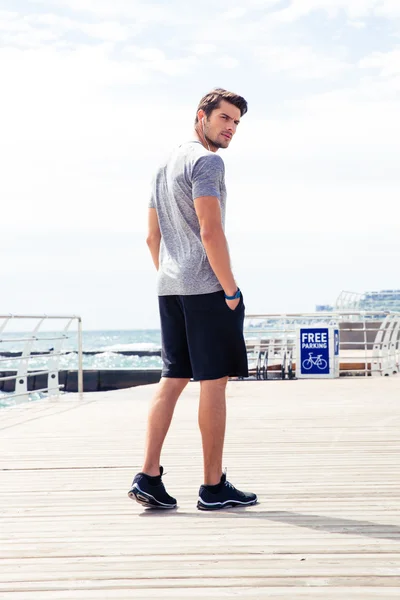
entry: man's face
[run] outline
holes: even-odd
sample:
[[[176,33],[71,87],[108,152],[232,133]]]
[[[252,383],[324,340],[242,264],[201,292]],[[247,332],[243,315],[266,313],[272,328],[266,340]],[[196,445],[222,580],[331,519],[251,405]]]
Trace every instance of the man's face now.
[[[224,100],[222,100],[219,108],[213,110],[208,119],[204,113],[204,120],[201,126],[204,127],[204,133],[206,140],[217,148],[226,148],[228,147],[240,121],[241,114],[239,108]]]

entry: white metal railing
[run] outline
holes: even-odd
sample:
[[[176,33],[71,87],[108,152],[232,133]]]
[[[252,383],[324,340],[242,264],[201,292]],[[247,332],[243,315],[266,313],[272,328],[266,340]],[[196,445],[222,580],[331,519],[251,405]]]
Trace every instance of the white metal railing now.
[[[256,375],[257,379],[264,379],[279,377],[283,379],[295,377],[297,353],[296,334],[299,325],[337,324],[340,331],[339,360],[340,364],[339,375],[352,375],[379,376],[400,373],[400,313],[392,313],[382,316],[382,312],[348,311],[283,314],[252,314],[246,315],[244,331],[249,359],[249,373]]]
[[[381,375],[388,376],[400,372],[400,314],[390,314],[383,320],[375,339],[373,347],[371,370],[372,376]]]
[[[68,333],[72,324],[76,322],[77,328],[78,380],[78,393],[83,393],[82,325],[81,317],[77,316],[19,315],[0,315],[0,375],[11,369],[2,367],[6,363],[16,363],[12,375],[0,376],[0,391],[2,391],[1,400],[5,400],[28,396],[34,393],[46,393],[50,396],[59,395],[64,385],[59,383],[59,370],[60,360],[66,353],[63,349],[65,340],[69,339]],[[6,328],[18,321],[33,321],[34,325],[30,332],[21,334],[11,333],[12,337],[6,337]],[[53,325],[55,321],[62,321],[61,332],[54,335],[44,333],[39,337],[39,331],[43,324],[51,321]],[[33,388],[29,381],[33,377],[47,375],[47,384],[39,389]],[[38,359],[47,359],[47,368],[29,370],[30,361]],[[34,352],[35,343],[45,343],[51,342],[51,347],[48,351]],[[4,344],[22,344],[22,351],[5,352]],[[15,381],[14,391],[4,393],[4,382]]]
[[[360,302],[363,296],[361,293],[345,291],[342,291],[336,301],[335,306],[335,310],[339,311],[344,310],[360,310]]]

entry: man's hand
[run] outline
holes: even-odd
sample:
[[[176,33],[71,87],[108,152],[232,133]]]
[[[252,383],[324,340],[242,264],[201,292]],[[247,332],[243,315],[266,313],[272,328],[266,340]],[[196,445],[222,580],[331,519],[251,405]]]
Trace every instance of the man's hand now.
[[[242,298],[240,298],[233,300],[229,300],[225,299],[227,305],[231,310],[235,310],[239,304],[241,299]]]
[[[232,300],[229,300],[225,298],[225,301],[227,305],[232,311],[236,309],[240,302],[242,295],[240,291],[240,297]],[[235,287],[227,290],[224,290],[225,295],[228,296],[234,296],[239,290],[238,286],[236,285]]]

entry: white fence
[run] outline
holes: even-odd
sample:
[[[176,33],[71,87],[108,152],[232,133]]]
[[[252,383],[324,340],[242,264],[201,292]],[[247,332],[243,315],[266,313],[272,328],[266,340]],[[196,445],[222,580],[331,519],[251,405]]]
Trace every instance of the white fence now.
[[[400,373],[400,313],[383,314],[375,312],[353,311],[339,311],[302,314],[246,314],[245,325],[245,336],[249,359],[250,373],[258,379],[283,378],[293,379],[296,375],[297,360],[296,351],[296,332],[299,325],[311,326],[337,324],[340,331],[340,345],[339,349],[340,375],[386,376]]]
[[[78,392],[83,393],[82,329],[81,317],[75,316],[64,316],[0,315],[0,391],[2,391],[1,400],[5,400],[29,396],[34,393],[44,393],[50,396],[59,395],[64,386],[59,383],[59,367],[61,357],[67,353],[63,348],[65,341],[69,338],[70,328],[74,323],[77,327],[78,381]],[[30,370],[29,366],[32,360],[45,359],[47,368],[42,369]],[[45,376],[45,385],[38,389],[32,387],[32,378]],[[29,332],[8,334],[6,329],[11,329],[17,324],[19,330],[22,326],[29,326]],[[57,333],[39,332],[44,323],[47,329],[49,322],[57,329]],[[52,347],[45,351],[33,352],[37,343],[41,345],[47,344]],[[14,348],[21,347],[21,351],[10,352],[5,349],[10,346]],[[10,363],[16,366],[4,368],[5,364],[10,365]],[[11,385],[15,391],[8,392]],[[5,376],[4,371],[13,373]]]

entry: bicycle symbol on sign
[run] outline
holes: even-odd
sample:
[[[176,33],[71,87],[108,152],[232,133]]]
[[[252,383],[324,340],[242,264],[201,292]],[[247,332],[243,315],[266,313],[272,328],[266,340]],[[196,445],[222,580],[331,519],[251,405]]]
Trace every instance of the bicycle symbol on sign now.
[[[327,368],[328,364],[326,360],[322,358],[322,353],[321,355],[313,356],[313,352],[309,353],[309,358],[304,360],[302,364],[302,365],[305,370],[309,370],[314,366],[315,366],[321,370],[325,370]]]

